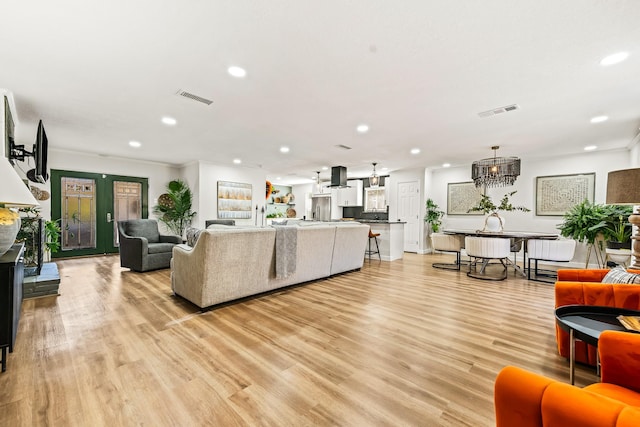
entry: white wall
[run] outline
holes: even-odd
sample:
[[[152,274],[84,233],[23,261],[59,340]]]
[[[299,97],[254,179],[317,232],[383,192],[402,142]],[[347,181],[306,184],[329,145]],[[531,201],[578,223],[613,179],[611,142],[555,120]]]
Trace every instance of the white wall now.
[[[298,185],[292,185],[292,192],[295,199],[296,218],[302,218],[306,216],[307,220],[312,218],[311,196],[314,190],[315,184],[300,184]]]
[[[247,183],[252,185],[252,219],[237,219],[236,224],[256,224],[255,214],[257,205],[257,224],[261,226],[261,209],[266,207],[265,189],[266,175],[261,169],[223,166],[200,161],[195,164],[199,167],[198,178],[194,178],[193,166],[189,165],[184,172],[183,178],[190,186],[194,193],[194,210],[198,211],[193,223],[195,227],[204,228],[205,221],[211,219],[217,219],[217,181],[225,181]],[[197,195],[197,204],[195,203]]]

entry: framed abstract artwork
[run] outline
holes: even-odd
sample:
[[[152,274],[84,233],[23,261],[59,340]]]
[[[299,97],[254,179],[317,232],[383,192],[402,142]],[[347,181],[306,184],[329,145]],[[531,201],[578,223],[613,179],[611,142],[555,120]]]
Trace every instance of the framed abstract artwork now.
[[[218,181],[217,186],[217,207],[219,219],[250,219],[252,216],[252,184],[222,181]]]
[[[536,178],[536,216],[562,216],[575,205],[582,203],[585,199],[593,203],[595,196],[595,173],[578,174],[547,176],[541,176]]]
[[[483,212],[469,212],[469,210],[480,202],[482,194],[481,189],[477,188],[473,182],[462,182],[458,183],[448,183],[447,194],[447,215],[483,215]]]

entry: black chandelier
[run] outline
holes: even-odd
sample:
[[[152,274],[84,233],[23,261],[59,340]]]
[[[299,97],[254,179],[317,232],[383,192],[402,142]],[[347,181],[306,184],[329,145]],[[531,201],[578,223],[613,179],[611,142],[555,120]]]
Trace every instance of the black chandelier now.
[[[494,157],[472,162],[472,178],[476,187],[497,187],[513,185],[520,173],[520,159],[516,157],[496,157],[496,152],[499,146],[492,146],[491,149],[494,150]]]

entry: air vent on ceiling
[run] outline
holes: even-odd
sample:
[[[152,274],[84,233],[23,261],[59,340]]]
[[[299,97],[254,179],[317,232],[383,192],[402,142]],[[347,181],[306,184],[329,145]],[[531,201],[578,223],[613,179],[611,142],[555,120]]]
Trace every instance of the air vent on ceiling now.
[[[199,102],[203,103],[207,105],[212,105],[213,101],[188,92],[187,91],[179,90],[177,93],[177,95],[193,100]]]
[[[507,112],[514,111],[520,108],[517,104],[513,104],[507,106],[501,107],[494,109],[478,113],[479,116],[483,118],[488,117]]]
[[[337,144],[339,145],[335,145],[335,147],[340,148],[346,150],[350,150],[353,148],[342,144]]]

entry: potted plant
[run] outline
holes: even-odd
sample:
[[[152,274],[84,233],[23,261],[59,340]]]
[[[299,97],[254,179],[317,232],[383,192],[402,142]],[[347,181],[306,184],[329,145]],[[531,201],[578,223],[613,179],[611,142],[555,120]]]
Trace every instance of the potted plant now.
[[[430,226],[430,230],[435,233],[438,232],[442,223],[442,219],[445,213],[444,211],[439,210],[439,206],[430,198],[426,202],[426,213],[424,219]]]
[[[159,197],[158,204],[153,209],[154,214],[158,215],[158,219],[165,224],[170,231],[175,234],[184,237],[184,231],[190,225],[192,220],[196,213],[192,211],[192,203],[193,195],[188,185],[183,180],[173,180],[168,183],[166,188],[167,192]]]
[[[604,264],[604,257],[600,248],[598,246],[594,252],[593,249],[596,245],[596,241],[602,236],[602,229],[599,225],[604,221],[607,216],[607,212],[604,206],[584,200],[582,203],[576,205],[564,214],[562,223],[557,227],[563,237],[574,239],[579,242],[583,242],[587,244],[587,254],[585,264],[585,268],[587,268],[592,252],[595,253],[597,263],[601,266]]]
[[[531,210],[523,206],[514,206],[509,199],[518,191],[514,191],[505,194],[502,198],[499,205],[496,205],[492,200],[490,196],[483,194],[478,204],[467,211],[470,212],[482,212],[488,215],[485,221],[485,226],[483,231],[502,231],[504,226],[504,219],[497,213],[500,211],[519,211],[528,212]]]
[[[631,243],[632,227],[627,218],[632,214],[633,209],[631,206],[615,205],[607,205],[603,206],[604,219],[591,228],[601,232],[609,249],[631,249]]]

